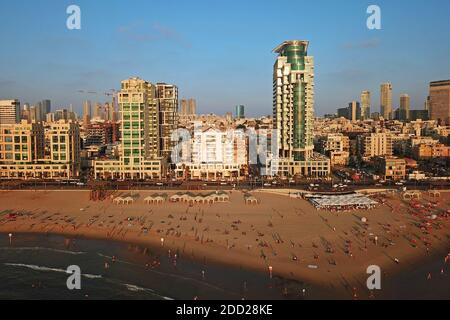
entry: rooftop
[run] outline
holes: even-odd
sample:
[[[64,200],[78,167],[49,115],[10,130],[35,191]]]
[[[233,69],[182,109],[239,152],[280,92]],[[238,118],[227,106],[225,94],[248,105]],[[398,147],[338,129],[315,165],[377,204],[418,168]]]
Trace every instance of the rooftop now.
[[[302,45],[305,46],[305,51],[308,49],[309,41],[305,40],[287,40],[289,41],[285,41],[274,49],[273,52],[276,53],[280,53],[283,51],[285,47],[290,46],[298,46]]]
[[[446,80],[444,80],[434,81],[430,82],[430,86],[437,86],[450,85],[450,79]]]

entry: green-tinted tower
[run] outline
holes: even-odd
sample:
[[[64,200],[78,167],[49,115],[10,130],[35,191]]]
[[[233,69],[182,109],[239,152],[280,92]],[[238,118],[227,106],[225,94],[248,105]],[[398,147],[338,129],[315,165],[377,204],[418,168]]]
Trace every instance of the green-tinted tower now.
[[[278,54],[277,60],[274,67],[273,86],[274,86],[273,97],[274,128],[278,130],[279,157],[285,159],[296,161],[308,160],[312,157],[313,153],[314,90],[314,58],[308,55],[308,48],[309,42],[301,40],[293,40],[291,41],[286,41],[273,50]]]
[[[159,118],[158,105],[156,97],[156,86],[144,80],[137,78],[131,78],[122,82],[119,94],[119,101],[122,124],[122,153],[124,164],[129,170],[141,166],[147,160],[157,159],[159,156]]]

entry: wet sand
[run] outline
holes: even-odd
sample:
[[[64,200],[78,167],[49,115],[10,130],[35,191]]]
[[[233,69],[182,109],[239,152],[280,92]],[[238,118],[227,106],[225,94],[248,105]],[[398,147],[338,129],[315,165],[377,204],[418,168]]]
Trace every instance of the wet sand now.
[[[340,297],[352,297],[367,298],[371,296],[366,287],[366,270],[369,265],[378,265],[387,279],[432,257],[444,255],[450,248],[450,220],[442,216],[450,207],[450,192],[443,192],[441,198],[431,198],[425,193],[416,208],[396,195],[385,198],[385,203],[373,210],[334,213],[326,211],[318,211],[305,200],[293,199],[286,195],[261,192],[252,193],[261,203],[257,205],[246,205],[242,191],[230,192],[230,202],[190,206],[184,203],[165,203],[161,205],[149,205],[144,203],[144,198],[157,192],[146,191],[120,192],[114,196],[132,196],[137,199],[130,205],[115,205],[111,199],[95,202],[89,200],[89,191],[9,191],[0,193],[0,232],[25,233],[46,233],[131,242],[177,250],[195,259],[213,261],[269,273],[269,265],[273,268],[274,275],[306,282],[322,287]],[[432,214],[438,215],[438,219],[432,220],[426,217]],[[7,217],[11,213],[19,213],[15,218]],[[369,220],[367,224],[362,223],[363,216]],[[431,203],[435,203],[429,208],[425,208]],[[170,196],[174,192],[165,192]]]

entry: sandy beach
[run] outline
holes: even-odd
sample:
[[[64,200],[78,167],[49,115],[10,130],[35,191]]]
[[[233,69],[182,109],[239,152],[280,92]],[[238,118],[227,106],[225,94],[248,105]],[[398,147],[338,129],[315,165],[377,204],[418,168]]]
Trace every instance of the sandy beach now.
[[[445,214],[450,207],[450,192],[442,192],[440,198],[431,198],[426,192],[422,193],[422,199],[414,202],[402,200],[399,193],[382,198],[385,203],[372,210],[341,212],[318,211],[306,200],[290,198],[287,194],[256,191],[251,194],[261,202],[256,205],[245,205],[243,191],[229,191],[230,201],[225,203],[191,205],[184,203],[145,204],[144,198],[158,191],[117,191],[114,196],[131,196],[136,200],[131,205],[115,205],[110,197],[104,201],[89,201],[89,191],[2,191],[0,195],[0,232],[11,233],[46,233],[104,239],[110,239],[153,246],[162,246],[193,258],[245,267],[269,273],[269,266],[273,268],[273,275],[313,283],[339,293],[344,297],[351,297],[355,294],[362,298],[371,296],[366,287],[366,270],[369,265],[379,265],[386,279],[433,255],[450,251],[450,220]],[[166,191],[169,196],[176,192]],[[363,217],[367,218],[367,223],[362,222]],[[438,217],[432,220],[433,213]]]

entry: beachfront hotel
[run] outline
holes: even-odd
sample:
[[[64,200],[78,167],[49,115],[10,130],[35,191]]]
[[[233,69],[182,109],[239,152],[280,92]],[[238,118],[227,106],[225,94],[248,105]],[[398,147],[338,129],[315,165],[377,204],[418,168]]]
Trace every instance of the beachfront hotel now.
[[[314,57],[307,55],[309,41],[297,40],[283,42],[273,50],[278,56],[274,66],[273,77],[273,125],[278,134],[277,140],[279,153],[278,158],[278,175],[283,177],[299,175],[310,177],[328,177],[330,170],[330,160],[324,156],[314,152],[313,136],[314,116]]]
[[[59,180],[70,179],[79,177],[80,171],[80,136],[78,124],[73,122],[61,121],[50,124],[49,128],[44,128],[43,123],[27,123],[27,120],[17,124],[4,124],[0,125],[0,179],[19,179],[23,180],[32,179],[46,179]]]
[[[211,181],[222,180],[238,180],[243,178],[245,173],[248,162],[248,141],[243,130],[222,130],[211,127],[205,127],[194,130],[193,138],[188,141],[186,147],[191,151],[182,150],[182,154],[187,154],[188,159],[182,159],[186,161],[177,161],[175,173],[176,178],[182,180],[207,180]]]
[[[119,160],[100,160],[94,161],[94,173],[95,179],[99,178],[112,179],[134,179],[161,178],[163,162],[162,157],[160,157],[160,115],[157,96],[157,86],[147,81],[137,78],[132,78],[122,81],[120,90],[118,97],[121,119],[121,155]]]

